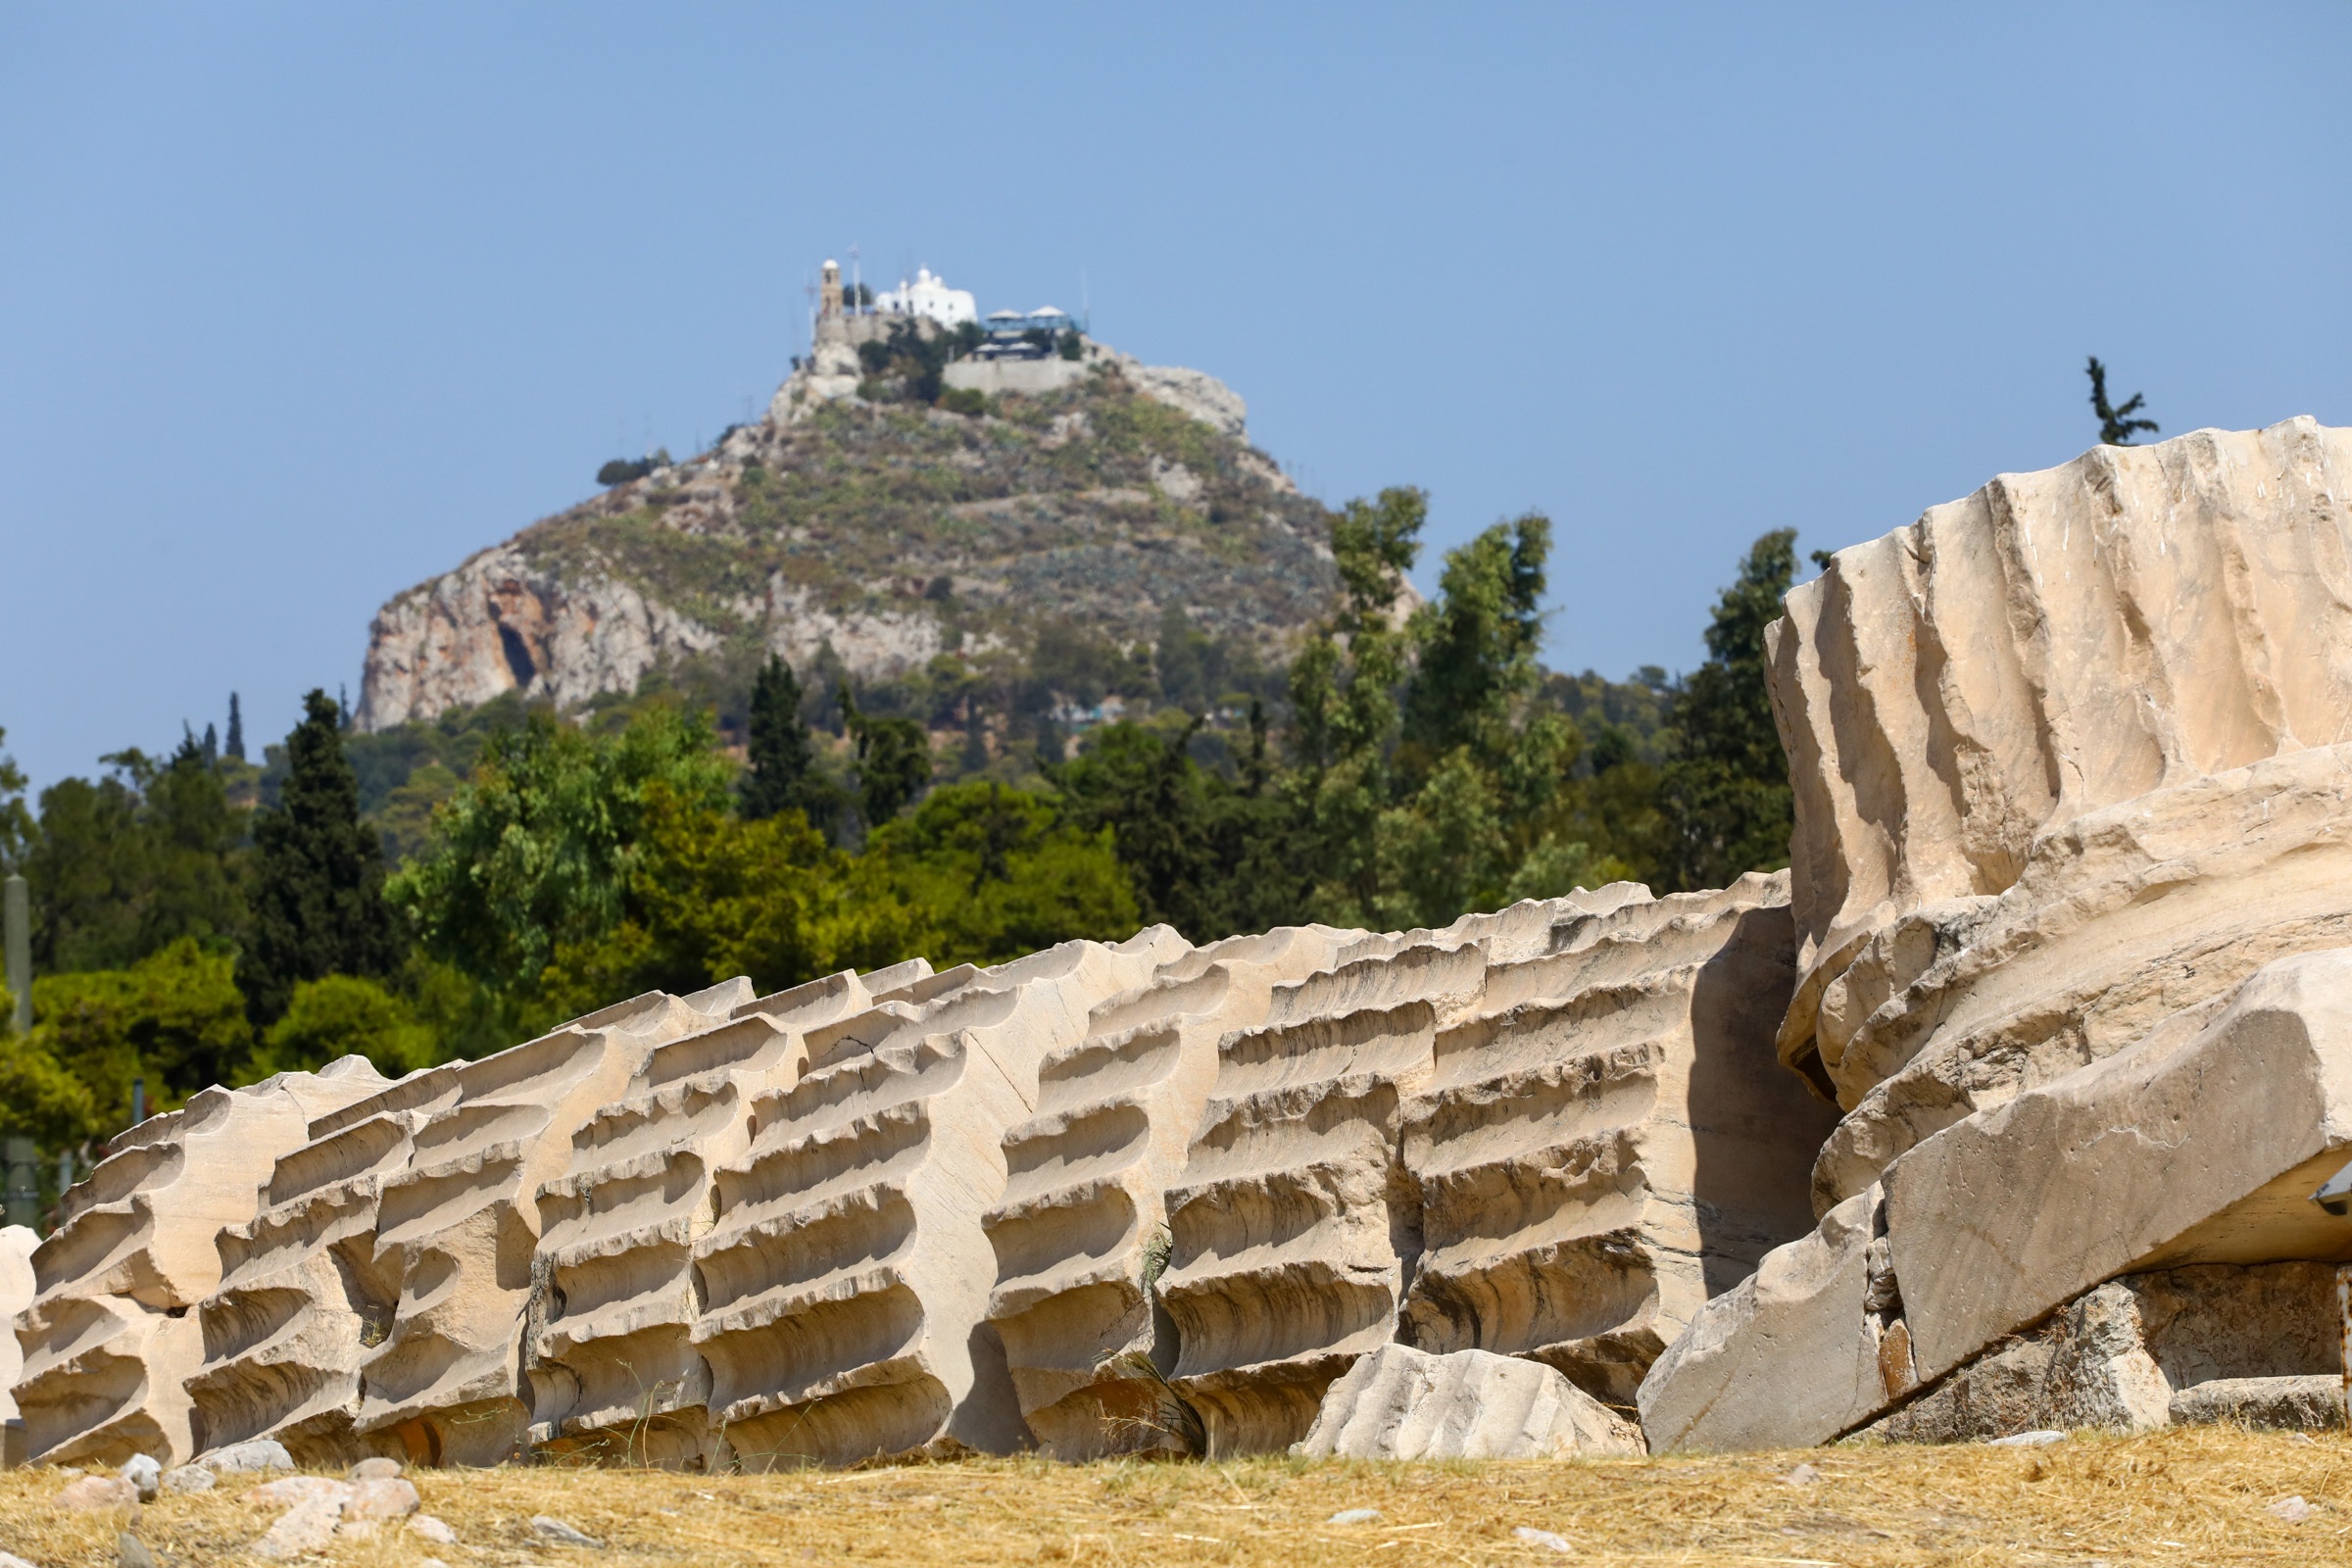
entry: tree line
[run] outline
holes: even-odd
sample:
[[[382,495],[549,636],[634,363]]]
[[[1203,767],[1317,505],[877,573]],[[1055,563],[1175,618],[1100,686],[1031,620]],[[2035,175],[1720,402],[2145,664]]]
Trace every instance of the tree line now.
[[[250,1082],[357,1052],[390,1073],[495,1050],[647,988],[688,992],[741,972],[763,990],[923,954],[939,964],[999,962],[1072,937],[1119,939],[1163,920],[1197,942],[1308,919],[1390,930],[1627,877],[1674,892],[1787,863],[1791,795],[1765,686],[1763,635],[1795,572],[1793,529],[1757,539],[1712,610],[1705,663],[1678,682],[1650,670],[1631,687],[1545,671],[1538,659],[1552,528],[1540,514],[1494,525],[1446,556],[1433,599],[1401,614],[1428,510],[1422,492],[1399,488],[1347,505],[1331,523],[1342,599],[1306,636],[1273,698],[1252,698],[1245,723],[1220,736],[1198,702],[1040,745],[1022,777],[939,777],[980,734],[941,736],[916,717],[868,712],[847,680],[819,692],[772,654],[754,679],[739,761],[704,706],[657,700],[599,725],[522,710],[469,742],[463,779],[392,836],[408,850],[392,864],[383,820],[366,816],[343,706],[318,690],[266,771],[193,733],[166,759],[114,753],[103,777],[63,779],[27,805],[24,775],[0,758],[0,859],[31,883],[36,966],[31,1032],[0,1038],[0,1129],[89,1155],[127,1120],[131,1078],[164,1109],[210,1084]],[[1171,692],[1200,679],[1180,627],[1134,653]],[[842,738],[811,727],[818,710],[835,715]]]

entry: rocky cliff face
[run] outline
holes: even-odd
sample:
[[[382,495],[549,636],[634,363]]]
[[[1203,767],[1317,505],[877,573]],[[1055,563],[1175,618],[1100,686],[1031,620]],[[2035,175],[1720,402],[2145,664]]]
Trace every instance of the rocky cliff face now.
[[[947,652],[1027,651],[1042,623],[1061,620],[1124,643],[1152,636],[1166,606],[1181,606],[1203,631],[1238,640],[1269,658],[1324,608],[1335,587],[1323,512],[1244,440],[1242,399],[1201,372],[1145,366],[1093,345],[1085,362],[1039,362],[1068,372],[1043,392],[995,396],[978,417],[911,404],[863,402],[854,353],[833,344],[784,384],[762,420],[730,432],[718,447],[552,516],[384,605],[372,624],[358,719],[372,731],[516,691],[568,708],[603,693],[631,691],[648,672],[687,661],[782,655],[800,666],[827,648],[859,679],[888,678]]]

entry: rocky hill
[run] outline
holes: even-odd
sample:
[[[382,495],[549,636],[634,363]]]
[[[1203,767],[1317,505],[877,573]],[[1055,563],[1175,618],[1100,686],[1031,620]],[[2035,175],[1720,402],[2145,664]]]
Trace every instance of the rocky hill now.
[[[1325,513],[1245,439],[1241,399],[1201,372],[1147,367],[1090,341],[1080,357],[1004,366],[948,365],[950,395],[926,402],[837,342],[795,370],[760,422],[730,430],[713,450],[653,470],[546,519],[385,604],[372,625],[357,720],[371,732],[515,692],[568,709],[605,693],[632,693],[650,673],[701,661],[745,669],[771,649],[801,666],[826,656],[859,681],[887,680],[947,653],[1023,660],[1055,629],[1128,648],[1161,630],[1170,606],[1239,654],[1274,662],[1336,590]]]

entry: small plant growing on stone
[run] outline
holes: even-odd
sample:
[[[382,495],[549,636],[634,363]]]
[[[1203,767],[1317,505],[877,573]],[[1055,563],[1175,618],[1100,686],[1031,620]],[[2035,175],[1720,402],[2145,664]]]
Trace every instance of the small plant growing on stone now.
[[[2135,393],[2120,406],[2111,406],[2106,388],[2106,367],[2093,355],[2088,359],[2086,372],[2091,382],[2091,403],[2100,422],[2100,439],[2103,444],[2122,446],[2133,445],[2132,437],[2136,432],[2159,433],[2159,425],[2153,419],[2132,417],[2144,405],[2144,395]]]

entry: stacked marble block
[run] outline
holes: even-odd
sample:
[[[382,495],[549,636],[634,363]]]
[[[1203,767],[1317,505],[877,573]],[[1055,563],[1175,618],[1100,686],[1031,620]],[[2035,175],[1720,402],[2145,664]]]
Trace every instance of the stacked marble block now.
[[[1803,1166],[1829,1116],[1763,1050],[1792,982],[1784,878],[1750,877],[1725,892],[1655,899],[1626,885],[1343,948],[1332,969],[1277,991],[1264,1024],[1223,1037],[1207,1103],[1167,1198],[1172,1245],[1160,1290],[1179,1347],[1169,1383],[1201,1423],[1210,1452],[1283,1447],[1305,1437],[1328,1387],[1363,1353],[1400,1336],[1424,1350],[1488,1349],[1545,1361],[1600,1401],[1629,1404],[1645,1368],[1709,1295],[1748,1273],[1767,1249],[1804,1223]]]
[[[281,1074],[246,1090],[204,1090],[176,1111],[153,1117],[119,1137],[109,1157],[60,1201],[62,1224],[31,1252],[32,1295],[13,1320],[22,1360],[13,1392],[30,1459],[112,1464],[143,1451],[169,1463],[189,1457],[200,1445],[192,1383],[207,1359],[200,1307],[222,1284],[224,1240],[249,1219],[278,1157],[302,1145],[313,1122],[386,1086],[364,1058],[345,1058],[317,1073]]]
[[[35,1458],[115,1462],[137,1450],[168,1460],[263,1435],[322,1465],[376,1452],[418,1463],[486,1463],[529,1449],[598,1461],[755,1467],[1039,1446],[1056,1455],[1280,1447],[1305,1436],[1325,1388],[1368,1348],[1397,1341],[1533,1356],[1622,1408],[1645,1367],[1702,1301],[1805,1224],[1805,1171],[1825,1114],[1769,1046],[1794,976],[1785,877],[1754,878],[1721,893],[1658,899],[1626,885],[1388,937],[1303,926],[1194,948],[1163,927],[1119,944],[1069,943],[989,970],[845,972],[764,999],[740,980],[684,999],[649,993],[498,1054],[384,1081],[360,1061],[207,1096],[143,1127],[74,1194],[67,1224],[37,1251],[20,1398]]]
[[[1754,1278],[1713,1299],[1640,1391],[1652,1447],[1793,1446],[1849,1434],[1984,1436],[2006,1423],[2149,1425],[2209,1404],[2203,1385],[2336,1374],[2340,1350],[2296,1325],[2333,1310],[2328,1264],[2352,1257],[2352,1227],[2307,1200],[2352,1154],[2352,435],[2300,418],[2257,433],[2199,432],[2144,449],[2100,449],[2056,470],[2005,477],[1884,539],[1839,552],[1771,631],[1771,681],[1797,798],[1791,873],[1798,979],[1777,1050],[1841,1109],[1813,1168],[1817,1231],[1767,1257]],[[2188,1282],[2207,1308],[2156,1332],[2132,1303],[2175,1298]],[[1990,1398],[2001,1380],[2046,1393]]]

